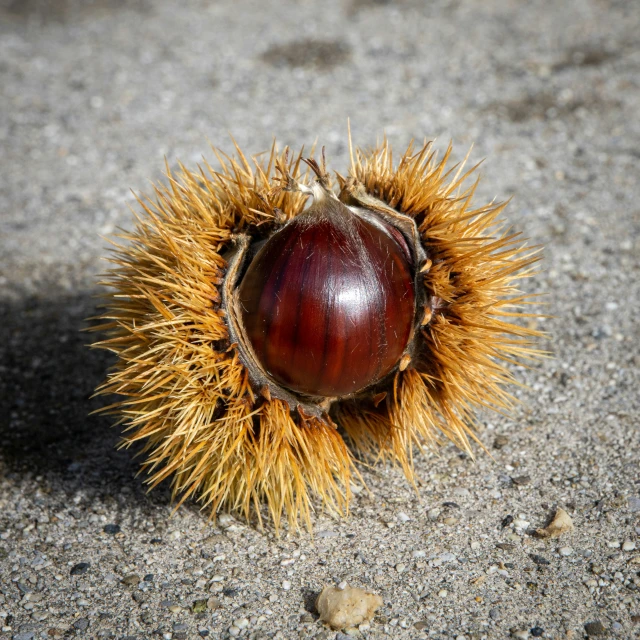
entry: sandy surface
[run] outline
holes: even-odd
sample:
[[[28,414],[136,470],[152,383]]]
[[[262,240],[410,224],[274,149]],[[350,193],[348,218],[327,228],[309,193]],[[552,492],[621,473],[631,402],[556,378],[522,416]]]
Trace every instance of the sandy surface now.
[[[640,12],[634,0],[530,1],[501,0],[232,2],[203,0],[0,0],[0,638],[169,638],[223,637],[334,638],[318,621],[312,602],[323,586],[343,581],[380,593],[385,604],[369,627],[354,633],[373,638],[581,638],[587,634],[632,638],[640,635],[640,435],[638,426],[640,199]],[[473,160],[485,158],[480,197],[515,197],[508,209],[511,223],[546,249],[543,271],[528,286],[545,293],[553,318],[542,323],[556,357],[518,375],[530,388],[518,392],[524,403],[513,417],[484,416],[482,436],[494,459],[479,451],[476,463],[451,447],[419,459],[420,499],[395,469],[376,468],[363,474],[373,493],[359,492],[348,521],[317,518],[314,535],[274,537],[232,520],[215,529],[193,503],[173,513],[166,487],[147,495],[133,452],[114,449],[120,435],[104,419],[86,416],[96,405],[89,397],[110,359],[84,347],[83,320],[93,312],[96,277],[107,247],[100,237],[130,223],[131,189],[144,190],[162,175],[164,159],[194,165],[212,142],[231,152],[229,131],[249,153],[267,149],[273,136],[296,147],[319,138],[334,170],[346,167],[346,117],[359,145],[372,144],[384,129],[397,148],[413,137],[453,141],[459,158],[474,141]],[[534,538],[530,530],[545,525],[559,505],[571,513],[576,531],[551,542]]]

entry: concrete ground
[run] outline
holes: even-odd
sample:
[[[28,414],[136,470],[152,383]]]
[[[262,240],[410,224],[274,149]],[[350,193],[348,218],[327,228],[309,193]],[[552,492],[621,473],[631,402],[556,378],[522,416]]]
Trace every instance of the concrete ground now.
[[[239,1],[182,0],[0,0],[0,638],[226,638],[230,633],[249,638],[345,638],[318,623],[312,601],[324,585],[345,581],[380,593],[385,603],[369,626],[355,633],[367,638],[528,638],[639,637],[640,631],[639,269],[640,265],[640,13],[636,0],[419,0]],[[346,168],[346,120],[350,117],[356,143],[369,146],[385,131],[397,149],[414,137],[453,141],[459,159],[474,141],[473,159],[486,158],[479,198],[514,198],[507,211],[513,225],[546,248],[542,271],[528,286],[545,293],[551,319],[540,323],[556,356],[517,376],[530,386],[519,393],[524,405],[511,417],[483,416],[482,436],[494,459],[478,450],[475,463],[451,447],[419,459],[420,498],[394,468],[377,468],[363,472],[373,494],[358,493],[347,521],[317,517],[314,537],[264,533],[227,519],[215,529],[193,503],[173,512],[166,486],[147,495],[133,451],[115,450],[120,434],[104,419],[86,415],[98,405],[89,397],[111,359],[85,348],[84,319],[93,313],[97,273],[104,269],[105,237],[131,222],[132,193],[161,178],[165,159],[194,166],[212,142],[231,152],[230,132],[248,153],[267,149],[274,135],[284,144],[324,143],[332,169]],[[575,531],[549,543],[529,534],[546,523],[560,505],[573,517]]]

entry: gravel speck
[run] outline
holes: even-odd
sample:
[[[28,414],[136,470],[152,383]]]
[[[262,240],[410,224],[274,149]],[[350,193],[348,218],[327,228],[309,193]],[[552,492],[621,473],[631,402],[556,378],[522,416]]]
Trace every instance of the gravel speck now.
[[[599,621],[593,621],[584,624],[584,628],[586,633],[588,637],[602,636],[607,635],[607,631],[603,624]]]
[[[120,532],[121,530],[120,526],[117,524],[108,524],[103,527],[103,531],[107,534],[112,535],[114,535]]]
[[[566,546],[559,548],[559,554],[566,557],[572,555],[574,552],[573,548]]]
[[[91,564],[86,562],[81,562],[76,564],[72,567],[70,571],[70,575],[74,576],[86,574]]]
[[[88,618],[80,618],[73,623],[74,628],[75,628],[81,631],[85,631],[88,627],[89,626],[89,622]]]
[[[533,561],[533,562],[539,566],[543,566],[550,565],[550,561],[538,554],[529,554],[529,556]]]

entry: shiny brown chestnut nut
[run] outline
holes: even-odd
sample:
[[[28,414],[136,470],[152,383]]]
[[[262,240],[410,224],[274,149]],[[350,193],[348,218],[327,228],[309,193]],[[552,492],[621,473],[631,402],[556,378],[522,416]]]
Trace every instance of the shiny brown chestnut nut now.
[[[413,332],[415,312],[415,275],[408,246],[402,235],[382,219],[342,203],[324,183],[321,172],[313,190],[313,205],[270,237],[251,261],[239,285],[239,299],[245,332],[257,361],[269,378],[292,391],[312,396],[343,397],[365,389],[380,380],[398,365]]]
[[[146,213],[117,252],[100,329],[107,337],[96,345],[116,353],[119,359],[98,392],[120,394],[121,400],[108,406],[130,429],[125,441],[145,440],[152,485],[170,476],[182,500],[195,494],[215,512],[221,507],[263,521],[263,504],[277,529],[285,512],[294,527],[300,518],[310,525],[314,495],[334,512],[346,513],[354,464],[352,453],[396,461],[412,481],[414,448],[436,443],[444,435],[470,452],[475,407],[508,410],[513,400],[504,387],[513,377],[505,364],[537,355],[530,342],[540,333],[518,320],[536,315],[518,310],[531,302],[515,285],[519,277],[529,275],[537,256],[501,226],[502,203],[472,207],[473,186],[462,186],[469,173],[445,169],[451,149],[438,161],[429,143],[416,151],[410,146],[395,166],[387,142],[369,152],[353,149],[349,176],[337,175],[339,189],[333,191],[324,161],[304,160],[273,149],[266,163],[255,157],[254,168],[239,150],[237,160],[219,154],[221,169],[169,176],[169,186],[156,188],[156,201],[140,201]]]

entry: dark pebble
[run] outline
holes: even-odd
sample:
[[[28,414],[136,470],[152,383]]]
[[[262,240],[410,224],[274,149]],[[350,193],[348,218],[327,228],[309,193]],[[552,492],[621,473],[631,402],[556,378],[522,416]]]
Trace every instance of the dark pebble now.
[[[544,629],[540,627],[536,626],[536,627],[531,628],[530,633],[533,637],[540,637],[544,634]]]
[[[70,575],[74,576],[75,575],[81,575],[85,574],[90,566],[90,563],[85,562],[81,562],[73,566],[70,571]]]
[[[632,615],[631,618],[632,623],[636,624],[640,624],[640,615]]]
[[[516,549],[515,545],[510,543],[497,543],[496,546],[498,548],[505,551],[512,551]]]
[[[514,522],[514,517],[511,515],[506,515],[501,522],[501,528],[505,528]]]
[[[489,617],[493,620],[498,620],[500,617],[500,612],[498,608],[492,608],[489,612]]]
[[[453,502],[445,502],[441,505],[444,507],[449,508],[459,508],[459,506],[457,503]]]
[[[153,582],[154,580],[154,575],[152,574],[146,574],[143,579],[146,582]]]
[[[30,593],[33,592],[33,589],[27,585],[21,582],[18,582],[17,585],[18,589],[24,594]]]
[[[229,597],[233,597],[237,595],[239,591],[237,588],[227,588],[223,590],[222,594]]]
[[[413,626],[417,630],[424,630],[428,628],[428,622],[426,621],[417,621],[419,622],[415,622]]]
[[[513,478],[510,476],[505,474],[501,474],[498,476],[498,480],[503,484],[507,486],[513,486]]]
[[[520,475],[522,476],[517,476],[512,478],[513,481],[516,485],[521,486],[526,485],[530,483],[531,479],[529,475]]]
[[[210,632],[209,631],[208,629],[200,629],[199,631],[198,629],[198,634],[202,637],[208,637]]]
[[[173,624],[173,631],[176,632],[186,632],[188,629],[188,625],[185,623],[181,622],[177,622]]]
[[[508,437],[507,437],[503,435],[498,435],[495,439],[493,445],[494,448],[498,450],[502,449],[503,447],[507,445],[509,441]]]
[[[108,534],[110,535],[114,535],[120,532],[121,530],[120,526],[116,524],[108,524],[103,527],[103,531]]]
[[[88,627],[89,626],[89,622],[88,618],[80,618],[73,623],[74,628],[75,628],[81,631],[85,631]]]
[[[187,633],[185,632],[174,632],[172,636],[173,640],[187,640]]]
[[[547,560],[547,559],[540,555],[536,554],[529,554],[529,556],[533,561],[535,563],[540,566],[550,565],[550,561]]]
[[[595,621],[584,624],[584,628],[586,633],[588,637],[597,636],[603,636],[607,634],[606,629],[600,621]]]
[[[162,543],[162,539],[160,538],[153,538],[150,540],[150,544],[160,544]]]

